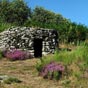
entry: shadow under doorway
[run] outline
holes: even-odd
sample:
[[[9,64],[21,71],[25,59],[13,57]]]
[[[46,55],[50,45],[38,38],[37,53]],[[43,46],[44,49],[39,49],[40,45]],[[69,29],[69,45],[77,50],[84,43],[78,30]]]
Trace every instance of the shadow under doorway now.
[[[42,57],[42,41],[44,40],[40,39],[34,39],[34,56],[37,57]]]

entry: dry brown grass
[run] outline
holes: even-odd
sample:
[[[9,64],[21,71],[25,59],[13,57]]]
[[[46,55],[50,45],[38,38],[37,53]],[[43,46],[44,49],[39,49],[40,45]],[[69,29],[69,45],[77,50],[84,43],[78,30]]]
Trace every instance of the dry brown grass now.
[[[1,59],[3,60],[0,60],[0,74],[11,76],[13,76],[21,80],[22,82],[23,83],[19,83],[7,84],[9,85],[2,83],[4,84],[0,84],[0,88],[63,88],[60,83],[59,80],[58,82],[56,81],[49,80],[51,81],[47,80],[46,80],[41,77],[39,77],[35,67],[37,61],[38,63],[39,59],[32,59],[21,61],[9,61],[5,59]]]
[[[67,48],[73,50],[77,48],[77,46],[70,44],[59,44],[59,47],[62,49]]]

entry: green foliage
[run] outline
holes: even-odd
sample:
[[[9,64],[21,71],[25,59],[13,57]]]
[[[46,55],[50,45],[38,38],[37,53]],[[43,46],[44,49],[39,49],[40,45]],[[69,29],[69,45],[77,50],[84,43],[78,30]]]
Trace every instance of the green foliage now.
[[[71,74],[76,77],[77,79],[81,79],[80,78],[82,74],[82,72],[80,71],[76,71]]]
[[[83,72],[85,72],[88,68],[88,53],[87,55],[88,49],[88,45],[84,43],[82,43],[78,46],[77,47],[75,50],[68,52],[70,51],[63,50],[58,52],[57,50],[54,55],[47,56],[42,58],[40,62],[37,63],[36,67],[39,72],[40,72],[42,68],[48,64],[53,61],[54,62],[63,63],[64,65],[65,67],[66,65],[67,72],[65,69],[67,75],[68,73],[69,77],[70,75],[73,76],[74,76],[78,79],[80,79],[81,75],[82,77]],[[58,77],[56,76],[58,76],[56,72],[55,75],[56,80]]]
[[[62,43],[71,43],[76,45],[81,42],[86,40],[87,38],[88,40],[88,27],[84,26],[86,25],[78,24],[73,22],[73,23],[68,19],[64,18],[61,14],[57,14],[48,10],[47,10],[42,7],[38,7],[38,6],[34,8],[35,9],[31,11],[31,7],[30,9],[25,2],[23,1],[25,0],[0,0],[0,32],[4,30],[5,29],[6,29],[12,25],[21,26],[25,26],[36,27],[55,29],[58,31],[59,37],[59,42]]]
[[[24,22],[28,19],[29,16],[30,18],[30,8],[28,8],[28,7],[23,0],[11,0],[13,1],[5,0],[1,0],[0,3],[0,19],[1,17],[3,22],[13,23],[17,25],[21,25],[25,23]]]
[[[53,62],[52,60],[49,64],[43,65],[41,66],[40,64],[40,68],[37,64],[38,67],[37,68],[38,72],[39,70],[39,75],[43,77],[43,78],[54,79],[59,80],[62,76],[65,70],[64,64],[63,66],[61,63]]]
[[[4,83],[8,84],[17,83],[21,83],[21,81],[20,80],[16,78],[11,77],[9,78],[5,80],[4,79]]]
[[[31,19],[28,20],[26,24],[27,26],[30,25],[28,26],[39,27],[45,28],[56,29],[58,31],[59,37],[59,42],[64,43],[72,43],[77,44],[77,41],[82,42],[80,41],[84,41],[87,37],[87,33],[88,33],[87,29],[88,29],[87,27],[81,24],[72,23],[71,21],[63,17],[62,15],[58,14],[55,13],[47,10],[41,7],[36,7],[32,13],[32,15]]]
[[[2,52],[0,50],[0,59],[2,59]]]
[[[1,32],[13,26],[12,24],[3,22],[0,22],[0,32]]]
[[[44,28],[48,26],[49,27],[48,25],[53,24],[55,21],[55,13],[52,12],[44,9],[45,8],[40,7],[36,7],[33,12],[32,19],[32,20],[37,27],[44,27]]]
[[[78,48],[70,52],[64,51],[58,52],[60,53],[55,53],[54,57],[56,61],[65,62],[63,63],[68,65],[73,63],[71,62],[78,62],[76,61],[88,63],[88,58],[87,60],[88,56],[87,54],[88,50],[88,46],[84,45],[81,45],[77,47]]]

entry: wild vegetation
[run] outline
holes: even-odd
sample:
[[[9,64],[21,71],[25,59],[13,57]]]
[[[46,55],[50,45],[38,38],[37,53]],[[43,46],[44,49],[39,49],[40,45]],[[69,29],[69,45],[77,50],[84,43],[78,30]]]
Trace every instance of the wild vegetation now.
[[[43,72],[42,75],[39,76],[43,76],[45,78],[52,79],[52,77],[56,77],[53,79],[59,79],[65,81],[63,82],[67,81],[65,85],[65,87],[67,86],[69,88],[72,86],[72,82],[74,87],[75,85],[75,87],[72,88],[77,88],[77,85],[79,85],[80,82],[80,86],[87,88],[88,84],[87,85],[88,75],[88,54],[87,56],[88,49],[88,45],[86,44],[82,44],[78,46],[77,47],[77,48],[71,51],[64,50],[60,51],[55,51],[57,52],[53,55],[46,56],[40,59],[40,62],[37,63],[36,67],[39,72],[39,75],[42,71]],[[61,66],[61,68],[54,64],[55,63],[59,63],[57,64]],[[61,73],[59,69],[58,71],[57,68],[61,69]],[[51,66],[48,66],[49,64]],[[53,63],[53,67],[52,65]],[[85,82],[85,84],[83,83]],[[76,84],[74,84],[75,82]],[[48,67],[48,70],[47,68]],[[84,82],[83,81],[84,79]]]
[[[19,60],[23,60],[27,59],[32,58],[32,55],[26,51],[25,51],[14,49],[10,50],[6,50],[2,51],[3,56],[12,61]]]
[[[21,84],[17,84],[20,82],[18,81],[20,80],[11,78],[5,81],[5,83],[1,83],[1,80],[0,83],[0,88],[41,88],[39,87],[46,88],[70,88],[88,88],[88,53],[87,55],[88,49],[88,27],[82,24],[78,24],[74,22],[72,22],[68,19],[64,18],[61,14],[57,14],[53,12],[47,10],[42,7],[36,7],[33,9],[27,5],[23,0],[0,0],[0,32],[1,32],[12,26],[24,26],[35,27],[40,28],[38,27],[45,28],[55,29],[58,31],[59,37],[59,43],[65,45],[63,44],[68,44],[67,48],[66,49],[56,50],[55,54],[51,54],[47,56],[43,57],[39,59],[26,60],[22,61],[17,61],[13,62],[9,61],[10,60],[21,60],[32,57],[27,53],[27,52],[15,50],[11,51],[6,51],[0,52],[0,75],[12,75],[17,77],[22,80]],[[67,49],[70,45],[74,46],[75,48],[69,51]],[[10,84],[8,86],[8,83],[11,83],[12,82],[11,86]],[[18,83],[15,84],[14,82],[18,82]],[[8,61],[7,58],[9,59]],[[42,79],[45,78],[47,79]]]
[[[0,50],[0,59],[2,59],[2,52]]]
[[[88,27],[84,25],[75,23],[76,22],[72,22],[68,19],[64,18],[61,14],[57,14],[51,11],[47,10],[42,7],[38,7],[38,6],[33,9],[30,8],[32,7],[28,7],[28,5],[23,1],[25,0],[0,0],[0,32],[1,32],[8,28],[12,26],[23,26],[38,27],[46,28],[55,29],[58,31],[59,37],[59,42],[62,43],[72,43],[77,44],[79,42],[83,41],[88,38]]]
[[[0,75],[9,75],[18,78],[16,79],[12,79],[5,80],[7,81],[3,83],[2,82],[0,86],[3,86],[0,88],[11,88],[9,87],[17,88],[21,87],[22,88],[39,88],[41,87],[46,88],[44,87],[48,88],[48,87],[52,88],[52,85],[55,88],[59,88],[57,87],[64,88],[79,88],[79,86],[85,88],[87,88],[88,86],[88,54],[87,56],[88,49],[88,45],[83,43],[84,44],[82,44],[78,46],[74,49],[71,51],[64,50],[58,51],[57,50],[55,54],[51,54],[47,56],[45,56],[39,59],[28,59],[20,61],[16,61],[12,62],[4,58],[0,60]],[[20,84],[18,80],[21,80],[21,82]]]

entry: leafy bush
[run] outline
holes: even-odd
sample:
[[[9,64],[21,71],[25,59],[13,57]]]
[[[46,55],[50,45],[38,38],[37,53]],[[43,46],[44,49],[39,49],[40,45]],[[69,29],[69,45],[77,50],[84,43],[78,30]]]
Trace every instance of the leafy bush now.
[[[9,28],[13,26],[13,24],[6,23],[4,22],[0,22],[0,32],[3,32],[4,30]]]
[[[32,55],[29,53],[25,51],[14,49],[12,50],[7,50],[3,51],[4,56],[9,59],[13,61],[14,60],[23,60],[28,58],[32,58]]]
[[[15,83],[21,83],[21,80],[17,79],[18,78],[9,77],[8,79],[4,80],[4,83],[8,84]]]
[[[2,52],[0,50],[0,59],[2,59]]]
[[[56,79],[58,80],[59,79],[62,77],[62,73],[64,72],[65,68],[63,65],[55,62],[50,62],[50,63],[42,67],[39,73],[39,75],[43,76],[43,78]]]

